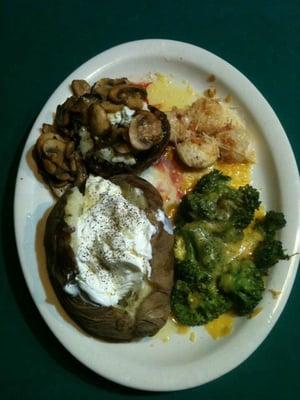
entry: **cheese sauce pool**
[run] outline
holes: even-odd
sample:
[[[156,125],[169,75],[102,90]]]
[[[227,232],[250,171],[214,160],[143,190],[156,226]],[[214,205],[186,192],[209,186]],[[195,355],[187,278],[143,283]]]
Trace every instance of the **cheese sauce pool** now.
[[[183,108],[188,106],[192,104],[199,96],[195,90],[189,85],[183,82],[180,84],[175,84],[172,79],[173,78],[160,74],[156,74],[154,80],[147,86],[147,90],[148,100],[149,104],[157,107],[162,111],[170,111],[174,107]]]
[[[227,164],[219,162],[215,165],[204,170],[198,171],[189,170],[177,159],[175,147],[169,146],[158,163],[143,172],[142,177],[151,182],[159,191],[163,198],[165,211],[169,218],[173,218],[182,197],[192,190],[198,180],[214,168],[218,169],[225,174],[232,178],[231,185],[236,188],[251,183],[252,168],[250,164]],[[163,111],[169,111],[174,107],[183,108],[192,104],[200,95],[189,85],[183,82],[178,84],[173,82],[172,78],[160,74],[156,74],[155,78],[147,87],[148,100],[150,105],[156,106]],[[234,323],[234,317],[231,313],[226,313],[205,325],[205,329],[214,340],[229,335],[232,331]],[[169,341],[172,334],[187,334],[191,342],[196,342],[196,333],[189,328],[176,323],[170,319],[165,326],[155,337],[165,342]],[[250,254],[253,247],[251,239],[251,226],[246,233],[245,243],[239,244],[241,249],[229,249],[229,251],[240,251]],[[256,213],[258,217],[263,215],[263,209]]]

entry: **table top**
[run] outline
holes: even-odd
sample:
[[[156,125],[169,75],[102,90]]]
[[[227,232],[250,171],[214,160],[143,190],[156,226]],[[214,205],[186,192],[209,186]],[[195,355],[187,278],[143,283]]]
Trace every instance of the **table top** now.
[[[13,226],[13,201],[15,178],[20,156],[25,140],[36,117],[46,100],[65,77],[86,60],[108,48],[127,41],[148,38],[164,38],[189,42],[213,52],[228,61],[246,75],[264,95],[277,114],[288,136],[298,162],[300,161],[300,144],[298,123],[300,96],[299,68],[300,64],[300,4],[296,1],[266,1],[238,2],[233,0],[222,3],[214,0],[205,2],[185,1],[104,2],[79,0],[46,2],[7,0],[3,3],[0,23],[2,48],[1,75],[2,127],[1,184],[1,217],[0,290],[2,319],[0,333],[2,345],[0,378],[1,392],[8,398],[38,399],[61,398],[76,400],[81,398],[96,399],[142,398],[203,399],[288,399],[300,397],[299,361],[300,296],[296,293],[300,283],[299,273],[284,312],[268,337],[254,354],[239,367],[222,377],[201,387],[174,393],[148,393],[121,387],[98,376],[79,363],[59,343],[42,320],[30,296],[23,277],[16,249]]]

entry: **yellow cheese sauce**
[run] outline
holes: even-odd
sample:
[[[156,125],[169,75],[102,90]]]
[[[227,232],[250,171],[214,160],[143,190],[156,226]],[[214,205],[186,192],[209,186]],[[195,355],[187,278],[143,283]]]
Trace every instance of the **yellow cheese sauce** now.
[[[221,338],[222,337],[230,335],[232,331],[234,323],[235,317],[233,314],[229,313],[224,313],[216,319],[206,324],[205,327],[206,331],[209,333],[212,338],[216,340]]]
[[[251,183],[252,164],[245,164],[237,163],[233,164],[229,164],[218,162],[213,166],[199,171],[187,171],[183,172],[183,190],[187,192],[193,189],[198,180],[204,175],[210,172],[214,168],[219,170],[226,175],[232,177],[231,186],[236,188]]]
[[[220,170],[223,174],[231,177],[231,186],[235,188],[246,185],[246,184],[250,184],[252,180],[252,164],[245,164],[239,163],[231,164],[220,162],[218,162],[215,167],[216,168]]]
[[[170,111],[173,107],[184,108],[192,104],[199,96],[190,85],[184,82],[178,83],[173,81],[172,77],[156,73],[151,83],[147,87],[147,92],[149,104],[157,107],[162,111]]]
[[[260,232],[254,229],[254,223],[251,223],[244,231],[244,236],[242,240],[238,242],[234,243],[230,243],[226,244],[226,254],[230,262],[231,261],[238,257],[247,257],[251,256],[254,250],[257,245],[263,238]],[[265,214],[264,208],[261,206],[255,213],[254,219],[262,218]]]
[[[168,217],[173,218],[182,197],[187,193],[192,190],[199,179],[214,168],[218,169],[225,174],[232,178],[231,185],[235,188],[251,183],[252,179],[252,164],[234,163],[230,164],[222,162],[218,162],[213,166],[203,170],[193,170],[186,167],[177,159],[175,147],[169,146],[162,157],[160,162],[148,169],[142,176],[150,181],[160,192],[164,201],[164,207]],[[156,74],[153,80],[147,87],[147,91],[149,104],[153,105],[164,111],[170,111],[173,107],[184,108],[191,105],[200,95],[191,86],[184,82],[180,83],[174,82],[171,77],[160,74]],[[253,234],[253,227],[249,226],[245,231],[245,238],[239,243],[228,245],[227,251],[227,255],[233,259],[240,255],[250,255],[258,242],[261,238],[258,233]],[[225,313],[218,318],[205,325],[205,329],[214,340],[229,335],[232,331],[234,324],[234,315],[231,313]],[[190,327],[181,325],[170,319],[166,324],[154,337],[164,342],[168,342],[173,334],[183,334],[188,335],[190,341],[193,343],[197,340],[196,332],[192,331]],[[258,218],[264,215],[264,211],[262,208],[255,214]]]

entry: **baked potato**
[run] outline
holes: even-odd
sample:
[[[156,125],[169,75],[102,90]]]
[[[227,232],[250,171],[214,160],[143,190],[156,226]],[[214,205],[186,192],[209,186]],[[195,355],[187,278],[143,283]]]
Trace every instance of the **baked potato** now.
[[[156,228],[154,234],[151,238],[152,258],[150,262],[151,268],[151,276],[145,277],[147,290],[141,289],[137,292],[132,292],[120,300],[116,306],[103,306],[92,301],[86,292],[77,287],[76,292],[72,294],[65,291],[66,285],[76,282],[78,271],[75,254],[71,245],[71,235],[74,230],[66,223],[66,206],[73,189],[69,189],[56,203],[47,220],[44,241],[45,246],[48,272],[53,286],[59,300],[66,311],[77,324],[86,332],[94,337],[112,341],[130,341],[147,336],[153,336],[165,324],[170,312],[170,294],[173,283],[173,237],[166,220],[157,217],[158,213],[162,214],[163,203],[160,194],[150,183],[134,175],[115,175],[110,180],[121,188],[123,196],[131,203],[143,210],[151,224]]]

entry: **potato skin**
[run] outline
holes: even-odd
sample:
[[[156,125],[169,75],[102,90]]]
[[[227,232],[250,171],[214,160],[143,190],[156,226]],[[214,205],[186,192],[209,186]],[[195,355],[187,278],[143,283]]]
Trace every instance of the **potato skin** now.
[[[156,224],[157,232],[152,238],[152,258],[151,262],[152,272],[149,281],[152,290],[143,300],[136,310],[135,315],[131,316],[125,309],[113,307],[105,307],[91,301],[85,293],[79,289],[78,295],[73,296],[64,291],[64,286],[68,283],[74,281],[77,270],[74,253],[70,245],[71,229],[64,220],[66,202],[70,192],[68,191],[59,199],[49,215],[47,220],[44,241],[49,276],[57,296],[65,310],[82,329],[94,337],[111,341],[130,341],[141,337],[154,335],[165,323],[170,313],[170,294],[173,283],[173,236],[165,231],[161,222],[154,220],[155,212],[163,207],[161,196],[155,188],[148,182],[134,175],[118,175],[111,178],[111,181],[122,186],[125,182],[131,186],[142,190],[147,203],[145,211],[151,222]]]

